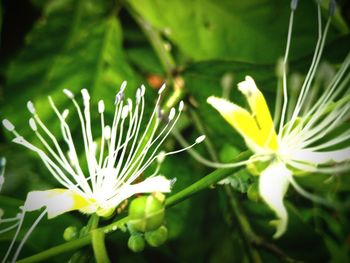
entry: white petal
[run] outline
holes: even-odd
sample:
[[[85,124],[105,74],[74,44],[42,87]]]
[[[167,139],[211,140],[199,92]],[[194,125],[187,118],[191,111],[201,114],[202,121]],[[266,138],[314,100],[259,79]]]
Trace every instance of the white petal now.
[[[37,191],[29,192],[26,199],[24,206],[24,211],[28,212],[37,210],[43,207],[46,207],[49,219],[53,218],[69,211],[81,209],[81,208],[86,206],[88,204],[83,199],[72,191],[64,189],[50,189],[52,190],[41,191]]]
[[[121,190],[116,197],[110,200],[110,204],[114,206],[114,207],[118,206],[121,202],[135,194],[142,193],[146,193],[159,192],[166,193],[171,191],[171,187],[173,183],[172,180],[167,179],[163,176],[153,176],[155,177],[148,178],[142,182],[136,184],[123,186]]]
[[[286,192],[288,188],[289,183],[289,179],[292,175],[291,171],[287,169],[283,163],[276,162],[267,167],[261,174],[259,180],[259,193],[263,199],[268,205],[277,215],[278,219],[271,221],[271,223],[277,227],[275,235],[274,233],[274,238],[278,238],[285,232],[287,227],[288,217],[287,211],[283,203],[283,199]]]
[[[315,152],[307,150],[302,150],[298,151],[293,154],[292,159],[294,160],[312,163],[317,164],[324,164],[330,162],[338,162],[336,163],[342,162],[348,160],[350,160],[350,147],[349,147],[339,150],[324,152]]]

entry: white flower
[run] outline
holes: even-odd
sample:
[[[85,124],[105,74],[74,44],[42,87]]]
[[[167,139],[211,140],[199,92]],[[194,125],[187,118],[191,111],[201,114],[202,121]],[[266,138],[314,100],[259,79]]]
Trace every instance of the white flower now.
[[[336,132],[349,118],[350,101],[349,76],[350,54],[349,54],[325,91],[313,102],[313,106],[307,107],[312,100],[311,89],[316,71],[320,61],[330,20],[328,19],[324,31],[320,30],[319,37],[311,66],[303,84],[290,118],[287,120],[287,113],[288,99],[286,69],[293,19],[293,15],[297,1],[292,1],[292,11],[286,53],[283,68],[283,87],[284,103],[280,113],[280,122],[278,132],[276,132],[270,112],[264,97],[251,77],[247,75],[246,80],[238,84],[238,88],[246,98],[249,105],[250,111],[246,110],[239,106],[224,99],[210,96],[207,101],[243,136],[248,147],[255,153],[250,160],[239,164],[232,164],[232,166],[261,161],[268,162],[267,167],[260,172],[259,185],[259,192],[264,200],[276,214],[278,219],[272,222],[277,228],[274,238],[280,237],[285,231],[287,226],[288,215],[283,203],[283,199],[290,182],[297,191],[308,197],[312,197],[295,182],[292,176],[297,171],[312,173],[328,173],[332,174],[346,170],[350,167],[345,161],[350,160],[350,147],[343,143],[350,140],[350,129],[344,125],[345,130],[340,134]],[[319,19],[321,18],[320,9],[318,5]],[[278,122],[279,116],[275,116],[275,121]]]
[[[28,193],[23,209],[23,214],[16,221],[20,229],[25,212],[29,212],[45,207],[43,214],[47,213],[49,219],[69,211],[76,210],[89,214],[96,213],[101,216],[109,216],[121,202],[136,194],[141,193],[161,192],[165,193],[170,192],[174,180],[170,180],[158,174],[160,164],[165,156],[183,151],[201,142],[205,136],[200,136],[191,146],[172,152],[159,152],[159,148],[174,127],[180,116],[184,106],[181,100],[178,111],[173,107],[167,116],[161,111],[160,106],[161,95],[165,85],[158,91],[159,95],[152,113],[148,120],[143,120],[145,105],[144,96],[146,87],[142,86],[136,92],[135,100],[124,99],[124,90],[127,82],[123,82],[120,89],[115,98],[115,110],[113,120],[110,126],[106,125],[104,114],[105,106],[102,100],[98,102],[98,111],[100,115],[100,122],[101,138],[98,144],[93,138],[90,111],[90,96],[86,89],[81,90],[84,108],[80,108],[71,91],[64,90],[65,95],[73,102],[80,120],[87,167],[87,173],[83,172],[75,146],[80,141],[73,138],[66,120],[69,113],[67,109],[61,113],[49,96],[49,101],[59,120],[62,134],[68,150],[67,155],[55,137],[39,117],[32,102],[27,102],[27,107],[32,116],[29,121],[29,125],[47,151],[44,151],[30,143],[19,134],[12,123],[5,119],[3,123],[4,127],[15,135],[14,142],[24,146],[38,154],[50,172],[63,187],[44,191],[35,191]],[[142,181],[141,177],[147,168],[157,159],[158,165],[154,173]],[[146,128],[142,130],[142,126],[146,124]],[[165,125],[160,124],[165,121]]]

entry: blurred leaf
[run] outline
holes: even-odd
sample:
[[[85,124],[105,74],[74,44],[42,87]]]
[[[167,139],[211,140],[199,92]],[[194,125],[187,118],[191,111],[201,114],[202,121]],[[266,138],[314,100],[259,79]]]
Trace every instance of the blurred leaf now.
[[[289,2],[284,1],[278,2],[271,0],[232,1],[228,0],[220,1],[207,0],[191,1],[180,0],[172,1],[150,0],[132,0],[128,1],[141,16],[166,35],[181,51],[184,55],[196,61],[212,59],[228,59],[263,63],[275,61],[284,51],[286,41],[281,41],[281,36],[286,36],[290,11]],[[296,58],[306,54],[312,50],[317,31],[317,14],[315,4],[311,1],[299,1],[299,6],[296,10],[291,55]]]

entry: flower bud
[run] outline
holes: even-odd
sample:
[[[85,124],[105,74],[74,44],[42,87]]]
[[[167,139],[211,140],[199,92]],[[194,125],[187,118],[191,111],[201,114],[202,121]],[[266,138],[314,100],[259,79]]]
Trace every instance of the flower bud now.
[[[130,250],[136,253],[140,252],[144,250],[145,244],[144,238],[140,235],[139,234],[137,235],[131,235],[128,240],[128,246]]]
[[[153,231],[147,232],[145,234],[145,238],[148,244],[153,247],[158,247],[165,243],[168,237],[168,229],[164,226],[160,226],[159,228]]]
[[[97,215],[101,217],[109,219],[107,218],[109,218],[114,214],[115,210],[115,208],[106,208],[108,209],[99,208],[96,212]]]
[[[136,230],[141,232],[145,232],[152,231],[158,228],[162,225],[164,218],[164,195],[150,195],[148,196],[144,196],[136,198],[131,203],[129,207],[129,215],[130,219],[129,224]]]
[[[65,241],[70,241],[75,239],[78,235],[78,230],[76,226],[70,226],[68,227],[64,230],[63,237]]]

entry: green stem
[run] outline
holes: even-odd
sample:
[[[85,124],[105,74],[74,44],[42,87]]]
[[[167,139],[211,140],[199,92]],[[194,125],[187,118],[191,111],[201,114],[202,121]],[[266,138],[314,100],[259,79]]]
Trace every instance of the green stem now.
[[[110,262],[107,251],[105,245],[105,234],[103,231],[95,229],[91,233],[92,241],[92,245],[95,258],[96,262],[99,263],[110,263]]]
[[[225,169],[224,168],[218,169],[199,180],[194,183],[181,191],[173,195],[166,199],[166,206],[172,206],[188,198],[194,194],[202,190],[207,188],[228,176],[238,171],[242,167],[233,167],[235,168]],[[233,162],[239,162],[245,160],[251,155],[250,151],[247,151],[242,153],[233,160]]]

